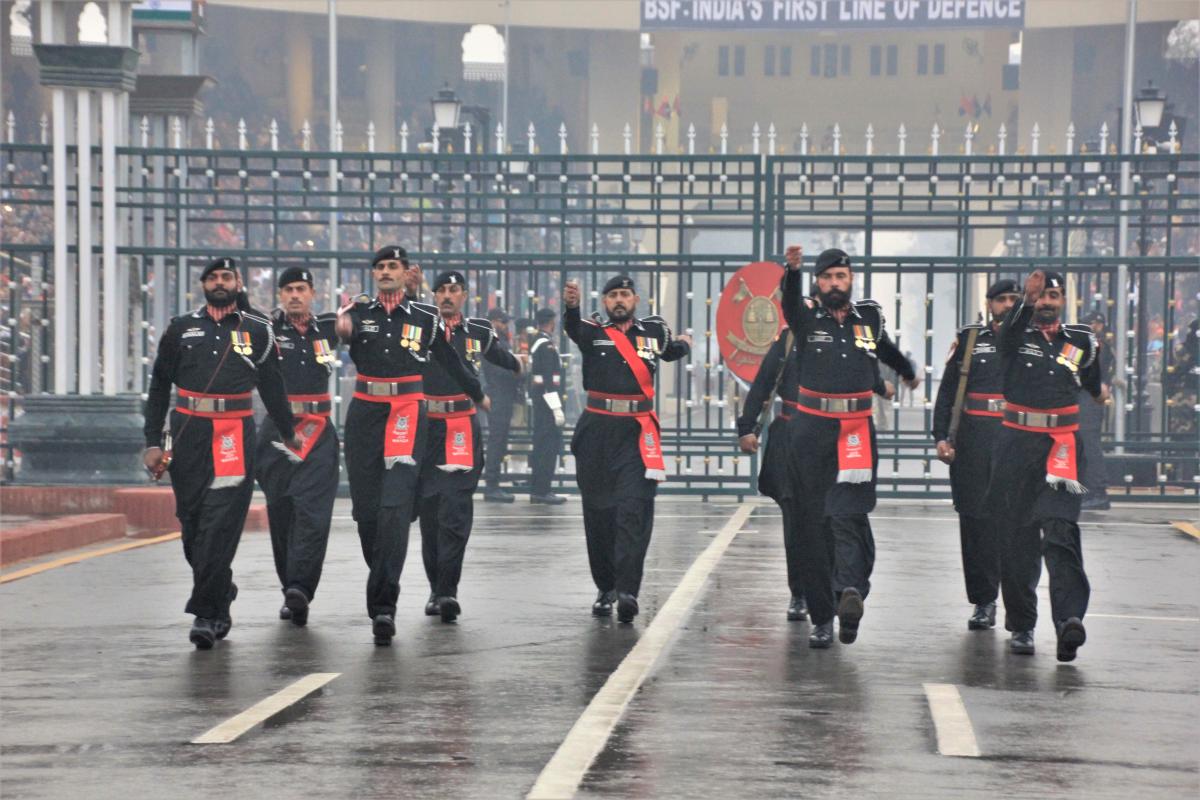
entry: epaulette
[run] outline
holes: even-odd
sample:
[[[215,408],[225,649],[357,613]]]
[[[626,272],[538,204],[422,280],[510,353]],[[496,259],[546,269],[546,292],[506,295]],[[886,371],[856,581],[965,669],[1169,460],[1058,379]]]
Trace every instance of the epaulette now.
[[[854,302],[854,306],[861,308],[873,308],[881,310],[882,308],[881,304],[872,299],[862,299]]]
[[[337,318],[336,312],[325,312],[317,315],[316,319],[318,323],[329,322],[336,322]]]
[[[264,314],[256,310],[252,310],[242,311],[243,318],[249,320],[257,322],[262,325],[269,328],[271,327],[271,320]]]
[[[440,318],[440,314],[436,306],[416,301],[410,301],[410,308],[422,311],[433,316]]]

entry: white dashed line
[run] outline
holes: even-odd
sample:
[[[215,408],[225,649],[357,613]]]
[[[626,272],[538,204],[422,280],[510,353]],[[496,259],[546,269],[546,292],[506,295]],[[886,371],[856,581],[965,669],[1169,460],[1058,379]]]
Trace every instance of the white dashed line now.
[[[338,677],[342,673],[314,673],[304,677],[278,692],[255,704],[245,711],[229,719],[193,740],[191,744],[226,744],[232,742],[257,725],[261,724],[290,706],[298,702]]]
[[[936,731],[938,752],[942,755],[956,757],[977,757],[981,755],[964,703],[956,686],[951,684],[925,683],[924,688]]]

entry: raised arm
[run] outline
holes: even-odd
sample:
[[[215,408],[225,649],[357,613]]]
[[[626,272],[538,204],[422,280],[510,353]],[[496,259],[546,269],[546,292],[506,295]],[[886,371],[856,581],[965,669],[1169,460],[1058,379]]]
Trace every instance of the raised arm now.
[[[1023,298],[1012,307],[1001,322],[997,338],[997,348],[1002,357],[1009,358],[1015,356],[1022,342],[1022,334],[1029,324],[1037,302],[1044,290],[1045,276],[1041,270],[1036,270],[1026,280]]]

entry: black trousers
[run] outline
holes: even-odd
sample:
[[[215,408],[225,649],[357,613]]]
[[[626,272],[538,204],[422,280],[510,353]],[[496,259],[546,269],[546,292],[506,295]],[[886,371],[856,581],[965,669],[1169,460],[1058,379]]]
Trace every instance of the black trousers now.
[[[437,494],[422,496],[419,507],[419,521],[422,540],[422,552],[424,567],[432,593],[440,597],[456,595],[462,571],[466,546],[471,532],[473,521],[473,488],[447,489]]]
[[[998,526],[992,518],[960,514],[960,539],[962,562],[968,600],[971,604],[979,605],[993,602],[998,598],[1001,570],[1001,549]]]
[[[1010,632],[1033,630],[1037,621],[1037,590],[1043,557],[1050,576],[1051,615],[1056,625],[1072,617],[1083,618],[1088,606],[1090,587],[1083,565],[1080,530],[1075,522],[1059,518],[1049,518],[1005,531],[1002,553],[1001,583],[1006,615],[1005,626]]]
[[[332,422],[327,424],[319,439],[303,462],[295,464],[272,444],[281,440],[273,423],[268,417],[261,428],[256,457],[256,478],[265,495],[275,564],[282,591],[298,587],[310,600],[314,598],[321,574],[329,536],[333,506],[336,498],[339,470],[339,442]]]
[[[252,497],[255,459],[255,425],[252,416],[242,419],[242,432],[245,478],[238,486],[213,489],[212,422],[204,417],[189,417],[172,410],[171,425],[174,443],[170,476],[185,558],[192,570],[194,584],[184,612],[208,619],[228,616],[233,589],[232,566]]]
[[[584,503],[584,522],[590,568],[594,583],[601,592],[613,590],[637,596],[642,582],[644,562],[651,539],[653,520],[654,499],[632,498],[613,507],[599,508]]]
[[[838,600],[844,588],[856,588],[864,598],[868,597],[875,556],[875,546],[868,518],[866,513],[823,516],[813,513],[806,503],[793,501],[793,513],[798,521],[799,567],[800,578],[813,624],[823,624],[833,620]]]
[[[353,399],[348,410],[345,427],[345,455],[352,500],[352,512],[357,525],[362,552],[369,569],[366,594],[368,616],[372,618],[381,614],[395,615],[400,580],[407,554],[410,526],[414,517],[420,476],[418,464],[398,464],[385,469],[383,454],[384,430],[389,412],[389,405]],[[414,449],[414,460],[419,462],[425,453],[428,421],[422,403]]]
[[[492,406],[488,416],[485,468],[485,478],[487,489],[500,489],[501,468],[508,451],[510,434],[514,408],[514,398],[510,392],[499,392],[491,398]]]
[[[803,547],[801,540],[802,532],[791,501],[785,500],[779,503],[783,518],[783,535],[787,573],[787,581],[792,597],[801,597],[805,595],[802,573]]]
[[[1107,494],[1107,476],[1101,437],[1107,407],[1098,403],[1086,391],[1081,391],[1079,399],[1079,433],[1077,439],[1083,451],[1079,473],[1080,480],[1088,492],[1084,497],[1106,498]]]
[[[533,403],[532,450],[530,455],[531,477],[531,491],[533,495],[547,495],[551,493],[553,477],[559,461],[563,438],[562,431],[555,423],[552,411],[547,407],[543,398],[534,396]]]

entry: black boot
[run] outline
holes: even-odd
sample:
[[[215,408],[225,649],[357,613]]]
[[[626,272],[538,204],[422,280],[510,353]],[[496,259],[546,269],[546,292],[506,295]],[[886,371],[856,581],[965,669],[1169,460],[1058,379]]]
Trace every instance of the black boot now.
[[[556,505],[561,505],[567,502],[567,498],[553,494],[539,495],[535,494],[530,497],[531,504]]]
[[[854,643],[857,639],[859,624],[864,612],[863,598],[856,588],[847,588],[842,591],[837,611],[837,615],[839,619],[839,640],[844,644]]]
[[[189,633],[189,639],[196,648],[200,650],[208,650],[213,647],[217,639],[212,620],[200,617],[196,617]]]
[[[461,607],[455,596],[442,596],[437,601],[441,620],[445,623],[454,622],[461,613]]]
[[[392,615],[386,614],[380,614],[374,617],[372,627],[375,645],[384,646],[390,645],[395,633],[395,625]]]
[[[813,629],[809,637],[809,647],[813,649],[826,649],[832,646],[833,639],[833,621],[817,625]]]
[[[617,600],[617,618],[620,623],[632,623],[633,619],[639,612],[639,608],[637,599],[634,595],[627,593],[618,593]]]
[[[985,630],[994,628],[996,617],[996,604],[994,601],[989,603],[976,605],[973,613],[968,622],[968,628],[971,630]]]
[[[280,620],[290,620],[292,616],[291,609],[288,608],[286,604],[280,608],[279,615]]]
[[[285,593],[285,605],[291,612],[290,617],[293,624],[297,626],[305,626],[308,620],[309,606],[309,598],[301,589],[293,587],[288,589]]]
[[[803,595],[793,595],[787,609],[787,620],[792,621],[805,621],[807,618],[808,610],[806,601]]]
[[[424,612],[426,616],[437,616],[440,614],[440,610],[438,606],[438,599],[435,593],[431,593],[425,607]]]
[[[598,617],[611,617],[613,610],[613,606],[616,599],[615,591],[611,590],[599,592],[595,601],[592,607],[592,615]]]
[[[1073,616],[1057,626],[1058,639],[1057,648],[1057,659],[1061,662],[1070,662],[1076,658],[1076,650],[1086,642],[1086,631],[1080,619]]]
[[[499,488],[490,488],[484,491],[484,502],[511,503],[515,502],[515,496]]]
[[[1035,654],[1034,634],[1033,630],[1013,632],[1009,643],[1011,653],[1021,655],[1031,655]]]

